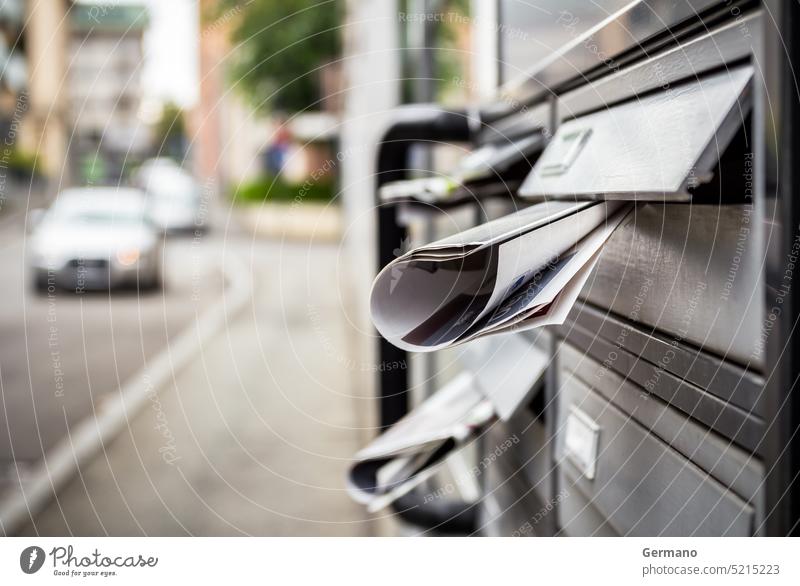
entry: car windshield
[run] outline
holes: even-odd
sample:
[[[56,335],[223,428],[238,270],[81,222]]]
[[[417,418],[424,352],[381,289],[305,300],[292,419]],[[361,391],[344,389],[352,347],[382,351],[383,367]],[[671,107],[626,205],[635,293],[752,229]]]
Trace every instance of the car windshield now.
[[[77,210],[68,210],[61,213],[56,213],[53,218],[60,222],[74,224],[125,224],[140,223],[145,220],[144,215],[141,210],[95,210],[87,209]]]
[[[132,202],[122,202],[118,205],[110,205],[106,203],[93,205],[89,202],[65,202],[60,205],[55,206],[48,215],[48,221],[55,224],[76,225],[129,225],[142,223],[147,220],[144,207]]]

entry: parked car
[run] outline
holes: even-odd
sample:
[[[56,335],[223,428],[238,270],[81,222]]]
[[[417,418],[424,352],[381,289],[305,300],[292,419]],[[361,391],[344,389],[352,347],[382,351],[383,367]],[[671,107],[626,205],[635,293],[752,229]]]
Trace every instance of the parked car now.
[[[137,176],[148,172],[152,169],[159,168],[180,168],[180,166],[174,159],[167,157],[154,157],[143,162],[136,171]]]
[[[137,286],[141,289],[155,289],[161,285],[161,235],[149,217],[145,196],[138,188],[75,188],[62,192],[51,207],[33,227],[28,258],[36,292],[43,293],[52,287],[70,288],[77,291],[128,286]]]
[[[134,181],[135,185],[146,193],[150,214],[157,226],[165,232],[176,232],[203,229],[203,210],[199,187],[193,177],[181,167],[167,159],[153,159],[144,163],[137,173]]]

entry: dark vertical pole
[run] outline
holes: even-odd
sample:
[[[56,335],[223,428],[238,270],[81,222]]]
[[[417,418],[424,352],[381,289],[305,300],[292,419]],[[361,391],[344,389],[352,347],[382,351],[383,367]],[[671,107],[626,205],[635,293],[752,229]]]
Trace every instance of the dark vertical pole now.
[[[471,127],[467,115],[463,112],[447,111],[430,106],[408,110],[398,109],[396,119],[386,130],[378,147],[376,189],[388,182],[406,178],[410,149],[416,143],[434,140],[456,142],[469,141],[471,134]],[[476,528],[476,507],[468,503],[446,500],[425,502],[419,491],[413,491],[397,499],[393,505],[398,514],[409,523],[444,534],[471,534]],[[388,428],[408,412],[407,373],[407,354],[380,337],[379,348],[379,403],[380,425],[382,429]],[[397,222],[396,206],[382,205],[377,201],[378,271],[396,257],[406,236],[406,229]]]
[[[796,238],[800,237],[800,204],[796,201],[800,182],[800,109],[798,105],[798,84],[793,66],[800,65],[800,44],[795,26],[800,25],[798,3],[779,0],[766,0],[763,23],[764,55],[758,60],[765,69],[765,91],[761,122],[763,129],[763,160],[759,162],[763,176],[767,251],[765,323],[774,322],[770,330],[764,329],[767,336],[767,386],[765,394],[765,417],[768,428],[763,453],[765,458],[766,534],[775,536],[798,535],[800,528],[800,397],[797,382],[800,375],[800,332],[797,327],[800,314],[800,281],[800,269],[788,266],[797,251]],[[789,286],[789,292],[778,302],[779,292]]]
[[[380,427],[384,429],[392,425],[408,411],[407,377],[407,353],[381,338],[379,349]],[[400,247],[406,236],[406,229],[396,221],[396,206],[385,206],[379,209],[378,227],[379,241],[379,271],[396,257],[395,251]]]
[[[398,118],[386,131],[378,149],[376,190],[386,183],[406,178],[410,148],[418,142],[440,141],[459,142],[468,141],[471,135],[469,120],[464,112],[445,111],[436,107],[416,107],[409,111],[398,110]],[[408,398],[407,353],[381,338],[379,344],[379,372],[380,424],[385,430],[408,412]],[[378,201],[377,239],[379,271],[398,255],[406,237],[406,228],[397,222],[396,206],[384,206]]]
[[[380,427],[385,430],[408,412],[408,354],[380,336],[379,347],[379,388],[380,398],[379,405]],[[406,228],[397,221],[397,205],[382,206],[378,201],[378,272],[398,256],[406,238]],[[387,144],[381,150],[378,165],[377,188],[388,182],[404,178],[407,161],[407,147],[403,148],[400,144]]]
[[[414,103],[431,103],[435,102],[436,86],[435,79],[436,73],[435,52],[436,30],[439,25],[433,17],[439,10],[439,0],[416,0],[415,4],[419,12],[424,13],[426,18],[415,24],[415,50],[413,96]],[[435,353],[421,356],[419,361],[415,361],[415,367],[419,366],[422,372],[424,397],[431,396],[435,392],[436,360]],[[417,172],[425,173],[433,170],[433,149],[431,143],[419,143],[411,152],[411,167]],[[427,243],[435,240],[435,227],[433,216],[431,215],[425,219],[423,237]]]

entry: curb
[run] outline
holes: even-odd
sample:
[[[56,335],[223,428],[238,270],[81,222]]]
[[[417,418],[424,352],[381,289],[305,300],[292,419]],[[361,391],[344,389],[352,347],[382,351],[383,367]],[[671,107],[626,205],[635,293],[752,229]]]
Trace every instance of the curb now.
[[[66,436],[57,442],[31,470],[24,481],[17,485],[0,499],[0,529],[6,537],[18,530],[54,499],[57,491],[73,478],[81,466],[92,460],[102,447],[111,443],[149,401],[151,396],[165,387],[173,378],[176,373],[184,369],[194,357],[200,347],[223,327],[251,298],[252,282],[244,263],[234,257],[223,268],[228,286],[223,290],[221,299],[187,327],[157,355],[122,385],[116,393],[110,393],[93,413],[69,429]]]

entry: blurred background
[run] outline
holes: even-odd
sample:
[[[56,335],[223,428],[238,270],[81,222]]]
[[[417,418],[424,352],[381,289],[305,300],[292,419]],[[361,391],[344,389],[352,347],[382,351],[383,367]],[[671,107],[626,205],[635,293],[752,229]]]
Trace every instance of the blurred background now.
[[[531,9],[514,18],[515,2],[504,3],[514,27],[498,36],[497,3],[465,0],[145,0],[125,2],[74,2],[66,0],[0,0],[0,239],[2,267],[0,325],[0,533],[34,535],[378,535],[404,532],[389,512],[369,515],[345,494],[346,471],[353,454],[375,435],[376,338],[366,309],[369,287],[376,271],[374,201],[375,146],[393,107],[412,102],[474,103],[492,95],[500,82],[530,65],[531,51],[551,52],[548,35],[559,15],[547,13],[531,22]],[[575,36],[614,8],[569,1]],[[464,152],[433,148],[419,152],[419,169],[446,167]],[[443,364],[418,370],[424,382],[448,371]],[[453,232],[467,220],[445,213],[445,232]],[[474,487],[458,484],[464,498],[477,498]]]

